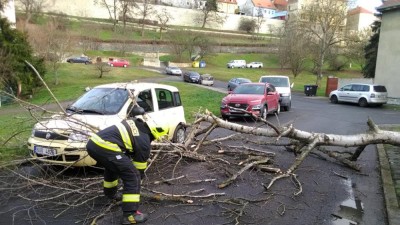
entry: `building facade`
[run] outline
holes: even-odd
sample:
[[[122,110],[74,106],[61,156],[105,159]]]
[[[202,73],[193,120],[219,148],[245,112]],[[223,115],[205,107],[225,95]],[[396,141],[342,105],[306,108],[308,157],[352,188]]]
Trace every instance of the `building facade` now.
[[[377,10],[382,13],[380,33],[377,58],[375,76],[375,83],[382,84],[386,86],[390,100],[394,103],[400,104],[400,90],[399,85],[400,81],[400,77],[399,73],[400,69],[400,21],[400,0],[386,0]]]

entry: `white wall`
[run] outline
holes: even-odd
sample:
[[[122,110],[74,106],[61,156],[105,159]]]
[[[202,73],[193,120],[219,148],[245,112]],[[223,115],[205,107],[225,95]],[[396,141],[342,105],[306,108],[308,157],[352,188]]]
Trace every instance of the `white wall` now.
[[[83,1],[81,0],[70,0],[66,1],[62,0],[47,0],[45,12],[61,12],[70,15],[84,17],[105,18],[109,18],[109,14],[106,8],[94,4],[94,1],[90,0]],[[154,5],[154,8],[159,11],[166,9],[173,17],[169,24],[171,25],[200,27],[202,24],[195,19],[201,17],[201,12],[197,10],[180,8],[158,5]],[[232,14],[218,13],[221,17],[225,19],[223,23],[213,23],[210,25],[206,25],[207,28],[222,30],[238,30],[239,24],[241,18],[257,18],[247,16]],[[273,19],[268,19],[261,25],[260,33],[271,33],[270,28],[279,27],[283,26],[284,22],[285,21]],[[152,15],[152,17],[147,19],[153,20],[157,20],[155,15]]]
[[[11,25],[11,26],[15,28],[16,20],[15,11],[14,0],[9,0],[7,4],[5,6],[3,11],[0,11],[1,16],[3,16],[7,18]]]
[[[400,90],[399,86],[400,82],[400,78],[399,74],[400,68],[400,22],[400,9],[384,12],[382,16],[382,22],[380,31],[380,35],[375,75],[375,81],[376,83],[385,85],[388,91],[388,97],[400,99]]]

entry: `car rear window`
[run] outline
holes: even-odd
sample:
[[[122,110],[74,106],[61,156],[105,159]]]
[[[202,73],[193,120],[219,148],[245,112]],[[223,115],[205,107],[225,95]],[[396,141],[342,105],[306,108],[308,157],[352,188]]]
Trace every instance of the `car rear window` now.
[[[377,86],[373,86],[375,92],[387,92],[386,87],[382,85],[375,85]]]

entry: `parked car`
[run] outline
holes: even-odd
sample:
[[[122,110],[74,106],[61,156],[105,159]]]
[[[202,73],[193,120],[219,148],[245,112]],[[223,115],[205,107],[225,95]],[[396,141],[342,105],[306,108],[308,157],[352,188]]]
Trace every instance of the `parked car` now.
[[[214,80],[213,76],[212,76],[209,74],[204,74],[200,75],[200,82],[202,85],[211,86],[214,84]]]
[[[288,76],[274,75],[268,75],[266,76],[261,76],[259,80],[259,82],[265,83],[269,83],[275,86],[280,95],[280,103],[282,110],[287,111],[291,110],[291,88],[293,88],[294,83],[290,83],[289,77]]]
[[[182,72],[180,68],[176,67],[166,67],[166,74],[172,75],[176,75],[181,76],[182,74]]]
[[[248,117],[253,115],[266,119],[268,113],[274,113],[279,114],[280,111],[279,94],[273,85],[268,83],[246,83],[242,84],[236,88],[232,92],[222,99],[220,110],[221,115],[223,119],[228,119],[232,116]]]
[[[88,140],[95,131],[92,128],[103,129],[117,123],[126,118],[134,103],[133,98],[146,112],[146,116],[161,126],[169,128],[169,139],[175,142],[182,143],[185,138],[185,120],[184,111],[179,91],[176,87],[153,83],[115,83],[102,85],[92,88],[66,109],[67,116],[63,115],[53,116],[50,120],[41,121],[34,125],[31,136],[28,140],[28,147],[32,156],[47,163],[59,165],[78,166],[89,166],[97,164],[94,160],[88,156],[85,147]]]
[[[245,68],[246,66],[246,61],[244,60],[232,60],[227,63],[227,68]]]
[[[345,102],[356,103],[361,107],[365,107],[369,105],[376,105],[380,106],[387,103],[388,95],[386,87],[382,85],[372,84],[352,83],[354,84],[348,84],[338,89],[331,92],[329,96],[330,101],[333,103]]]
[[[232,79],[228,81],[228,83],[227,87],[228,91],[232,91],[233,90],[238,86],[244,83],[251,83],[251,80],[250,80],[246,78],[232,78]]]
[[[109,59],[108,65],[110,65],[112,67],[122,67],[126,68],[127,67],[130,65],[129,61],[128,61],[124,59],[111,59],[110,61]]]
[[[200,74],[198,72],[192,71],[188,71],[183,74],[183,79],[185,82],[194,83],[199,83],[201,82],[200,78]]]
[[[263,63],[261,62],[251,62],[247,64],[246,67],[249,68],[262,68],[263,67]]]
[[[66,61],[69,63],[83,63],[87,65],[87,64],[91,64],[92,63],[91,58],[90,58],[86,56],[79,56],[77,57],[72,57],[67,59]]]

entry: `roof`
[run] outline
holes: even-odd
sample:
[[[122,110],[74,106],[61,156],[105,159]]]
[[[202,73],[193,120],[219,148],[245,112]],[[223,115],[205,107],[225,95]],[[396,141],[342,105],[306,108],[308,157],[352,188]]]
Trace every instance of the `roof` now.
[[[140,92],[140,91],[152,88],[160,88],[169,90],[173,92],[177,92],[178,90],[176,87],[168,85],[153,83],[138,82],[132,81],[134,82],[124,83],[113,83],[105,84],[94,87],[95,88],[124,88],[133,89],[136,91]]]
[[[382,5],[376,9],[381,12],[382,12],[394,10],[399,10],[400,8],[400,0],[387,0],[383,2],[383,5]]]
[[[287,6],[288,5],[288,1],[286,0],[274,0],[274,4],[276,5]]]
[[[255,7],[265,8],[272,9],[276,9],[275,5],[269,0],[252,0],[253,3]]]
[[[363,13],[368,14],[374,14],[374,13],[364,8],[359,6],[360,7],[357,7],[348,11],[348,15],[354,15]]]
[[[218,3],[222,3],[233,4],[237,4],[237,1],[235,0],[217,0]]]

